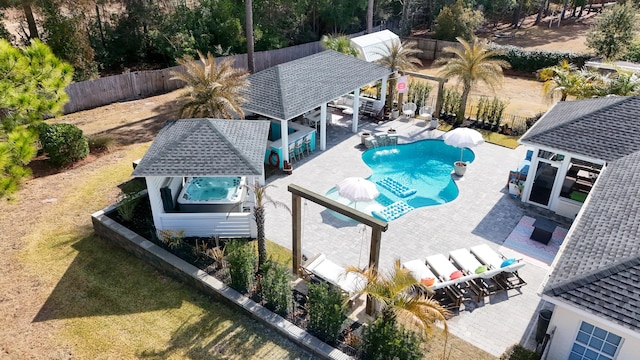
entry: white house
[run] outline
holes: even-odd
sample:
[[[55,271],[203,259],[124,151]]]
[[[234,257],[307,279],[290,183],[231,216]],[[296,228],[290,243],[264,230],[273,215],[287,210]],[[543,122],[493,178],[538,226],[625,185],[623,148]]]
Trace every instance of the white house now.
[[[264,158],[270,122],[257,120],[182,119],[167,122],[157,135],[149,149],[134,170],[133,177],[145,177],[155,227],[157,231],[168,230],[185,231],[185,236],[257,237],[257,230],[252,211],[255,197],[249,186],[257,183],[264,184]]]
[[[546,359],[640,359],[640,169],[640,97],[609,97],[604,98],[556,103],[519,141],[534,149],[522,194],[522,201],[550,209],[575,220],[539,291],[543,299],[555,305],[547,333],[551,335],[546,350]]]

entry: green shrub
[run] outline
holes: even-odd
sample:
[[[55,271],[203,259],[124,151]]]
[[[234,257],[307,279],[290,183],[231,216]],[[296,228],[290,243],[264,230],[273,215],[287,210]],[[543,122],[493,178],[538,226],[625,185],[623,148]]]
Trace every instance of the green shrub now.
[[[229,265],[229,271],[231,279],[231,287],[243,293],[247,293],[253,287],[255,271],[257,262],[257,258],[254,247],[246,241],[242,240],[232,240],[226,246],[226,258]]]
[[[529,350],[518,344],[514,344],[509,348],[501,355],[500,360],[539,360],[540,357],[535,351]]]
[[[111,152],[116,148],[118,144],[114,138],[108,135],[96,135],[88,137],[88,142],[89,148],[91,153],[107,152]]]
[[[44,150],[48,155],[51,162],[56,166],[60,166],[72,163],[84,158],[88,155],[89,151],[88,143],[81,130],[76,126],[71,124],[59,123],[40,128],[40,140]]]
[[[445,88],[443,92],[443,99],[441,112],[445,115],[457,115],[460,105],[461,98],[461,94],[454,89]]]
[[[332,345],[335,343],[343,323],[346,318],[343,294],[337,289],[325,283],[313,284],[315,283],[309,283],[309,323],[308,328],[310,332],[325,342]]]
[[[582,68],[585,62],[593,56],[589,54],[541,50],[526,50],[522,48],[510,45],[504,45],[492,44],[490,47],[491,50],[500,52],[501,54],[495,57],[506,61],[511,65],[511,69],[515,71],[531,73],[544,68],[554,66],[566,59],[570,63],[575,64],[578,68]]]
[[[292,303],[292,291],[289,282],[289,275],[285,266],[270,259],[264,264],[263,271],[263,275],[260,284],[263,298],[266,302],[266,307],[284,317],[288,312]]]
[[[413,79],[409,81],[408,85],[407,100],[412,101],[416,104],[418,109],[425,105],[426,100],[428,100],[430,92],[434,88],[428,82],[419,80],[413,80]]]
[[[364,329],[363,334],[363,345],[364,355],[365,359],[378,360],[394,359],[413,360],[422,359],[423,355],[420,348],[421,340],[414,332],[406,330],[398,325],[394,317],[379,316],[376,320]]]
[[[633,62],[640,62],[640,38],[635,38],[630,44],[627,48],[626,53],[622,56],[622,60]]]
[[[179,247],[183,244],[185,235],[185,231],[183,230],[178,231],[168,230],[163,230],[159,232],[159,234],[162,242],[166,245],[171,249],[175,249]]]

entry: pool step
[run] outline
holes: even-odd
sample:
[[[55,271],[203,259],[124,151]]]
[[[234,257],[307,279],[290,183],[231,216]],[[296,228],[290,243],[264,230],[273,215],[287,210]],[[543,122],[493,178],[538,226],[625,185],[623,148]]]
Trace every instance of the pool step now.
[[[408,187],[396,181],[389,177],[386,177],[382,179],[375,182],[391,192],[397,196],[403,198],[410,196],[416,193],[416,190]]]
[[[413,207],[409,205],[404,201],[400,200],[378,211],[373,211],[372,214],[375,217],[385,221],[389,221],[394,220],[414,209]]]

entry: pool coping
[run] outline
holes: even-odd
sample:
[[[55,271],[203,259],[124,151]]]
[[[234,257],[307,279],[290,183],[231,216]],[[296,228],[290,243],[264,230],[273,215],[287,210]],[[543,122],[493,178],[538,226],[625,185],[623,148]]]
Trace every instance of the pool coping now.
[[[304,349],[324,359],[334,359],[339,360],[354,359],[339,350],[328,345],[306,331],[293,324],[279,315],[274,313],[235,290],[229,287],[219,280],[167,251],[159,246],[144,238],[110,218],[106,215],[117,210],[116,203],[91,215],[94,232],[103,239],[113,242],[164,273],[201,291],[239,310],[265,325]]]

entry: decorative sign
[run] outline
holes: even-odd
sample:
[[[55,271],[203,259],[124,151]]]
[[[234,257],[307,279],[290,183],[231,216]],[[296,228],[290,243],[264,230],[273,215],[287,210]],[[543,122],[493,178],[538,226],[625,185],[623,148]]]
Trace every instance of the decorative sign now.
[[[397,87],[397,92],[400,93],[406,93],[408,90],[408,86],[407,84],[408,80],[408,76],[402,76],[398,78]]]

